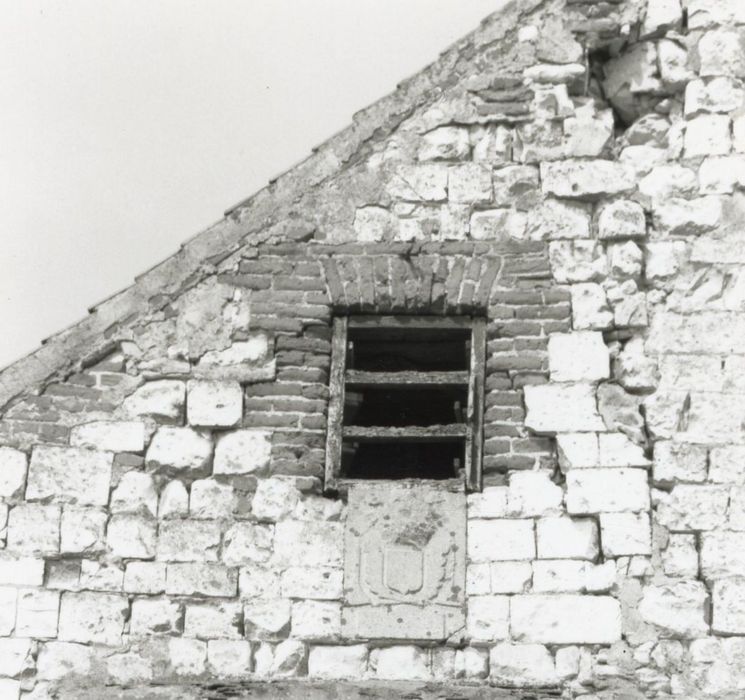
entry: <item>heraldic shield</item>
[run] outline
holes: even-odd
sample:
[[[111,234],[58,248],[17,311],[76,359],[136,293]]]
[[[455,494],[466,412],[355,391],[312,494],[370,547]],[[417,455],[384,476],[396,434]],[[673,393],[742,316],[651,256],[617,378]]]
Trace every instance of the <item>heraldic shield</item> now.
[[[436,483],[398,482],[363,482],[350,486],[348,516],[345,528],[345,595],[341,629],[346,637],[356,639],[394,638],[403,639],[445,639],[464,625],[465,555],[465,494],[447,489]]]

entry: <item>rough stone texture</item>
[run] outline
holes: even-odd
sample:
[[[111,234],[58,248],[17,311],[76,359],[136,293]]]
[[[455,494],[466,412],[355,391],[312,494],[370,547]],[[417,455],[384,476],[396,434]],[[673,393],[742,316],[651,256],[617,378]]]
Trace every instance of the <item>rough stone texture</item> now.
[[[39,698],[130,697],[208,696],[323,697],[336,691],[390,698],[402,686],[412,696],[635,698],[740,698],[745,687],[743,588],[745,577],[744,281],[745,11],[740,0],[621,0],[599,3],[562,0],[520,0],[501,11],[387,98],[355,116],[354,124],[122,292],[96,307],[89,317],[0,374],[0,697]],[[406,507],[370,506],[376,517],[364,517],[347,491],[323,493],[333,314],[475,315],[487,319],[482,492],[464,494],[457,484],[411,484]],[[384,543],[353,561],[344,536]],[[381,484],[379,503],[392,504],[391,485]],[[541,688],[510,692],[491,685]]]

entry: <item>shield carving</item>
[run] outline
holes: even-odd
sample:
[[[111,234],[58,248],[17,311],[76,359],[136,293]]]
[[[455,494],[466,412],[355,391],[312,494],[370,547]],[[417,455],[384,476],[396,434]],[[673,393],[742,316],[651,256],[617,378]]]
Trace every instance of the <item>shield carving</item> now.
[[[424,581],[424,552],[412,545],[386,545],[384,552],[384,584],[392,592],[404,595],[417,592],[422,589]]]

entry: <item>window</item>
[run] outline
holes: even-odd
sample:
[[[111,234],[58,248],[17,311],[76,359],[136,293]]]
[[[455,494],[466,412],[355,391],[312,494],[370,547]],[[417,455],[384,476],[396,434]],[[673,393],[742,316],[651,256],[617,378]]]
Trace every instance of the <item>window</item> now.
[[[418,479],[457,480],[471,490],[479,490],[481,486],[482,421],[484,383],[485,319],[468,317],[353,316],[334,319],[326,466],[326,489],[335,489],[346,479]]]

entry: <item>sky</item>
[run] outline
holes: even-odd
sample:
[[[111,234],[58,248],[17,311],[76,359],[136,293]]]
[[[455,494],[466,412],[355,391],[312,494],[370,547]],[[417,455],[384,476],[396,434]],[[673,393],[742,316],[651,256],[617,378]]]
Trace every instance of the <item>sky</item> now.
[[[437,58],[439,53],[478,25],[479,21],[505,3],[501,0],[0,0],[0,243],[0,369],[35,349],[42,339],[85,317],[86,309],[132,283],[134,277],[176,251],[180,243],[222,217],[223,211],[265,186],[269,179],[305,158],[314,147],[351,122],[352,114],[395,89],[395,85]]]

